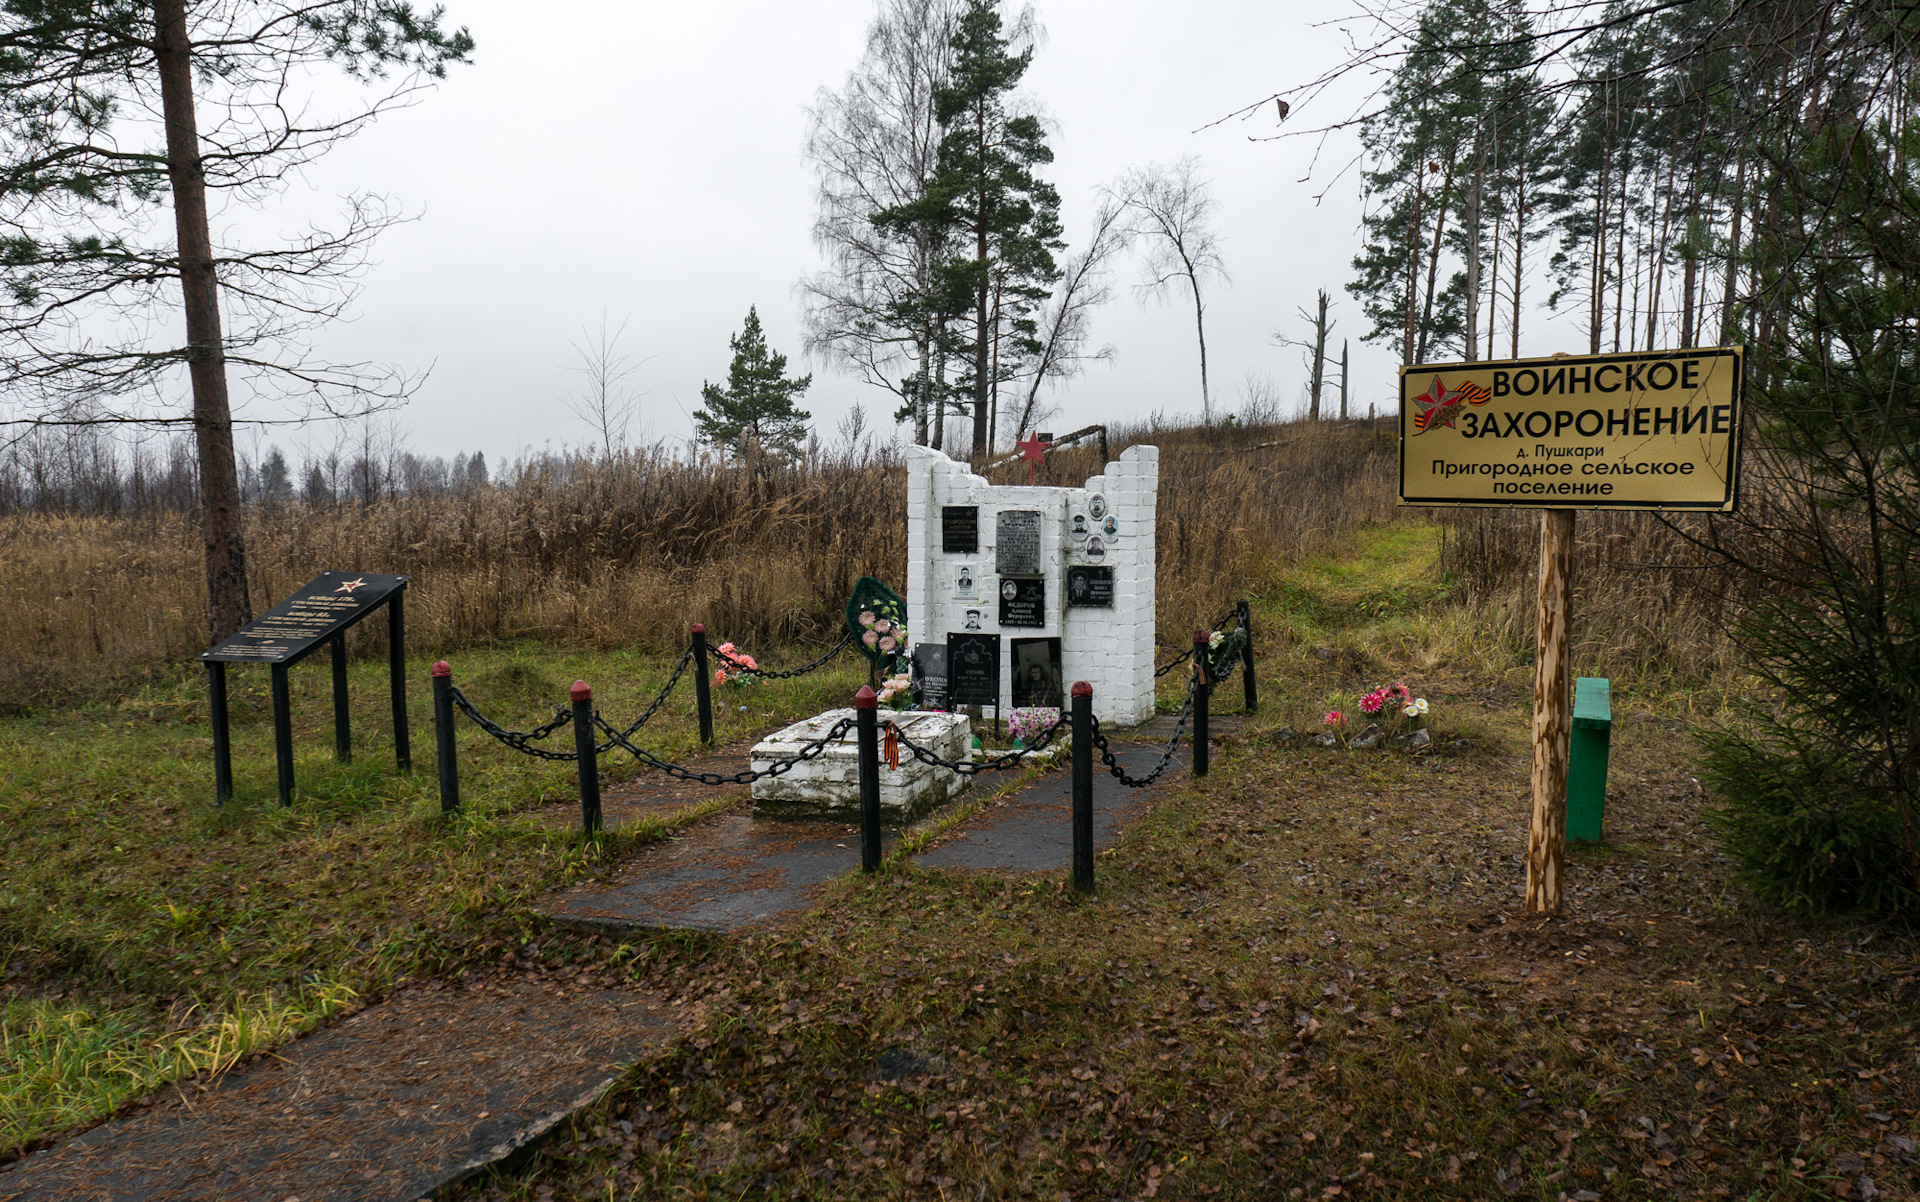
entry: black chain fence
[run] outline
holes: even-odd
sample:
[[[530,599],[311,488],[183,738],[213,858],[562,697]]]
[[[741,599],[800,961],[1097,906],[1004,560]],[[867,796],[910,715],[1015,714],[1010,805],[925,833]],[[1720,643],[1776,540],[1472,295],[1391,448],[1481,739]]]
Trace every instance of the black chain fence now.
[[[977,762],[949,760],[912,741],[903,728],[894,727],[898,741],[910,751],[915,759],[933,766],[947,769],[962,775],[973,775],[981,772],[1004,770],[1020,766],[1027,758],[1044,750],[1060,730],[1071,724],[1064,709],[1060,716],[1028,746]]]
[[[579,756],[575,751],[554,751],[531,745],[545,740],[572,722],[570,709],[560,707],[551,721],[530,731],[515,731],[489,720],[457,686],[450,689],[451,698],[457,707],[493,738],[519,753],[550,761],[576,762]],[[677,686],[693,657],[690,647],[683,654],[666,683],[639,717],[621,732],[620,736],[629,738],[656,715]],[[596,752],[605,753],[616,744],[610,742],[596,745]]]
[[[665,760],[642,748],[633,745],[624,734],[616,730],[596,713],[593,718],[597,728],[609,736],[608,746],[621,748],[643,762],[677,779],[712,786],[732,784],[749,785],[760,779],[780,776],[801,763],[817,758],[855,726],[855,718],[841,719],[819,738],[802,745],[801,750],[791,758],[772,761],[767,768],[759,770],[748,769],[734,774],[698,772]]]
[[[764,680],[785,679],[797,677],[814,671],[832,661],[851,645],[855,636],[847,631],[837,643],[816,659],[795,668],[783,670],[771,670],[749,665],[712,645],[708,646],[710,653],[739,671],[746,672]]]
[[[1101,732],[1097,717],[1092,720],[1092,737],[1094,746],[1109,772],[1124,785],[1131,788],[1140,788],[1152,785],[1162,776],[1170,765],[1194,708],[1196,683],[1190,678],[1186,698],[1172,735],[1154,769],[1144,777],[1136,778],[1129,775],[1120,765],[1107,739]]]

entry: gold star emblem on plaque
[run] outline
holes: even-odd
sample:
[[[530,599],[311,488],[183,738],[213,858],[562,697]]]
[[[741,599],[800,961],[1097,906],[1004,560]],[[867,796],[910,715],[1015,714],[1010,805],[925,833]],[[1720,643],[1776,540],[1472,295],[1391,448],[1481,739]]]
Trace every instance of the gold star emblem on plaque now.
[[[358,578],[354,580],[343,582],[337,591],[344,591],[351,594],[354,590],[365,585],[366,581],[362,578]]]

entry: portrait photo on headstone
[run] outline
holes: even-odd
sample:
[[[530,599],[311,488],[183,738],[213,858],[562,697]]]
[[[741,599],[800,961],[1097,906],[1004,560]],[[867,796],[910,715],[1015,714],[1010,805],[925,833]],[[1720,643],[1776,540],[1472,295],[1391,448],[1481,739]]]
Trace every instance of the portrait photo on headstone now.
[[[982,610],[973,608],[964,610],[964,630],[971,632],[977,632],[982,630]]]
[[[1070,536],[1075,537],[1084,537],[1093,532],[1086,514],[1074,513],[1070,520]]]
[[[1106,554],[1105,539],[1099,535],[1093,535],[1088,538],[1085,550],[1086,557],[1091,560],[1098,561],[1104,559]]]
[[[1094,520],[1098,521],[1106,516],[1108,512],[1108,504],[1104,494],[1094,493],[1089,497],[1087,511]]]
[[[1061,663],[1061,640],[1057,638],[1014,639],[1011,644],[1012,669],[1011,700],[1015,708],[1042,707],[1061,707],[1063,695],[1063,675]]]
[[[959,599],[973,599],[977,597],[977,581],[974,564],[960,564],[956,569],[954,579],[954,598]]]

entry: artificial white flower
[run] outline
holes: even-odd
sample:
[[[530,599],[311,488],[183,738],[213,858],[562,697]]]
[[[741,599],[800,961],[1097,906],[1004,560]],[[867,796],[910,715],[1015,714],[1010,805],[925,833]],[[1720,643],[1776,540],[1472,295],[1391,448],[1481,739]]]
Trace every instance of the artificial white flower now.
[[[1407,717],[1415,717],[1427,714],[1429,710],[1428,701],[1422,697],[1411,701],[1404,707],[1403,712]]]

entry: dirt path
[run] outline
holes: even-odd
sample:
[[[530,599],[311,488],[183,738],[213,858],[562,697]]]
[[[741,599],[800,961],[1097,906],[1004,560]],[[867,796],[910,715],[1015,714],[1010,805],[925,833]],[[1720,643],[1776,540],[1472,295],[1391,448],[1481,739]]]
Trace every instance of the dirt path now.
[[[500,968],[459,982],[419,986],[215,1079],[183,1083],[155,1095],[145,1107],[0,1170],[0,1201],[249,1198],[276,1202],[418,1198],[513,1153],[606,1088],[623,1067],[675,1036],[692,1018],[657,993],[606,978]]]

